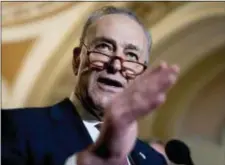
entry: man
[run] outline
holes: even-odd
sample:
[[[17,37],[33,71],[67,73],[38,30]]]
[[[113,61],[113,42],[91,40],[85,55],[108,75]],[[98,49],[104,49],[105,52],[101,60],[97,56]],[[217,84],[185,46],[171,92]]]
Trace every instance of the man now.
[[[164,102],[165,98],[166,92],[176,80],[178,74],[178,70],[177,66],[169,66],[165,63],[154,69],[147,69],[148,58],[151,44],[151,39],[143,25],[138,20],[134,14],[125,10],[112,7],[105,7],[93,13],[85,24],[81,40],[80,46],[74,49],[73,68],[74,72],[77,77],[75,88],[70,99],[67,99],[51,107],[37,108],[32,108],[2,111],[2,160],[3,164],[50,164],[59,165],[63,164],[92,165],[150,165],[161,165],[166,164],[164,157],[147,144],[137,139],[137,119],[149,113]],[[96,127],[101,124],[100,132]]]

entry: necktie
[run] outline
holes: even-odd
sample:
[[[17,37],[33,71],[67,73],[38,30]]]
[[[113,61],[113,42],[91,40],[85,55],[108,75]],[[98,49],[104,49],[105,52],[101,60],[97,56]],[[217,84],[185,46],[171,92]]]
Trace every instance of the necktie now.
[[[101,125],[101,123],[99,123],[94,126],[100,131]]]
[[[99,123],[94,126],[99,130],[101,129],[101,124],[103,123]],[[123,163],[120,165],[129,165],[127,159],[124,159]]]

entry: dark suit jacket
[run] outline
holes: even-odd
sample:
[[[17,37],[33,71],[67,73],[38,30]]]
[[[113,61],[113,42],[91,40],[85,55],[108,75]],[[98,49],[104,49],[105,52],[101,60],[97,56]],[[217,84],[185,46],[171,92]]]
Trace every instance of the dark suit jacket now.
[[[68,157],[77,152],[79,152],[84,149],[93,142],[84,125],[80,117],[76,111],[75,108],[68,98],[53,106],[48,107],[36,108],[15,109],[9,110],[2,110],[2,142],[1,146],[2,152],[2,165],[25,165],[27,164],[32,165],[63,165]],[[136,165],[165,165],[166,162],[162,155],[158,153],[143,142],[139,140],[137,140],[136,144],[131,154],[133,161]],[[144,154],[146,158],[141,155]]]

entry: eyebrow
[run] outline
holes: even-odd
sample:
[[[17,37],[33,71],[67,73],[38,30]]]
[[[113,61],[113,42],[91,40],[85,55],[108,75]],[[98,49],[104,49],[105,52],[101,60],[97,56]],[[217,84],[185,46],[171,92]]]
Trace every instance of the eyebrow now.
[[[90,42],[90,44],[91,46],[96,43],[99,42],[106,42],[112,44],[115,48],[116,46],[117,45],[115,40],[109,37],[101,36],[99,37],[97,37]],[[122,46],[126,49],[137,50],[135,51],[141,52],[141,49],[137,46],[133,44],[129,43],[131,44],[125,44]]]
[[[115,46],[116,46],[116,41],[113,39],[108,37],[100,36],[102,37],[97,37],[93,40],[91,41],[90,45],[92,45],[98,42],[106,42],[111,44]]]
[[[141,52],[140,48],[138,46],[131,44],[126,44],[124,45],[125,49],[137,50],[135,51]]]

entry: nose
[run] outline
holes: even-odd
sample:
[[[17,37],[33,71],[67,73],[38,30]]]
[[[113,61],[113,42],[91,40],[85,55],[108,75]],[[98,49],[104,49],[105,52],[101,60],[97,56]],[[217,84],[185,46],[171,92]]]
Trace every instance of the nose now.
[[[114,64],[112,64],[114,68],[118,71],[121,70],[122,66],[121,68],[121,61],[119,59],[115,59],[112,63]]]
[[[108,73],[112,73],[113,74],[121,70],[122,68],[121,64],[121,60],[120,57],[116,56],[108,63],[107,71]]]

